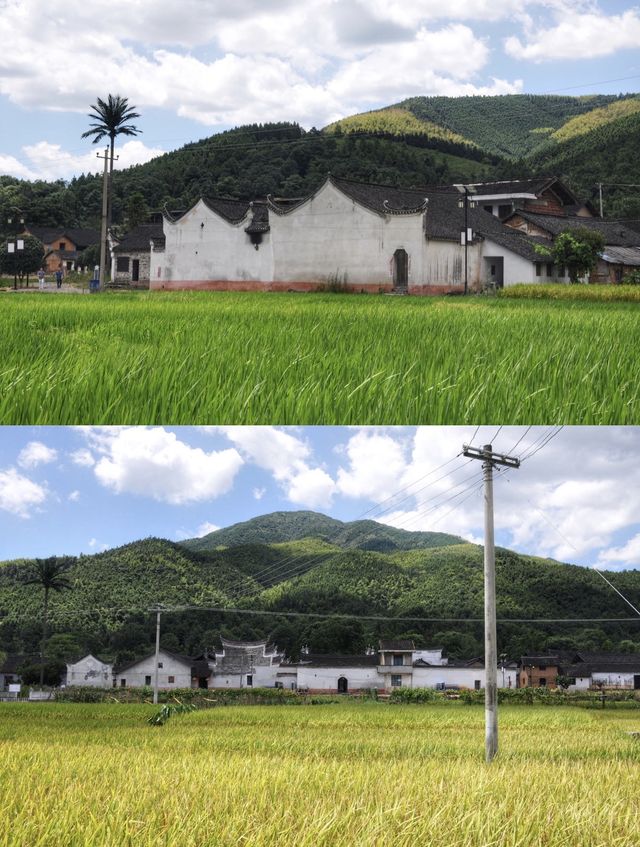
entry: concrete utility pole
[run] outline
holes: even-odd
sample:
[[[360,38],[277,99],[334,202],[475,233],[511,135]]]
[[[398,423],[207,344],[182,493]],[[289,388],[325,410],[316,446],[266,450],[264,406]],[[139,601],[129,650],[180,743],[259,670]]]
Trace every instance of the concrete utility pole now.
[[[603,196],[602,189],[603,185],[604,184],[600,183],[598,184],[599,188],[599,205],[600,217],[603,218]]]
[[[105,282],[106,255],[107,249],[107,236],[108,226],[107,222],[108,212],[108,178],[109,148],[106,148],[104,156],[98,153],[96,154],[98,158],[104,159],[102,202],[101,231],[100,253],[99,276],[99,286],[100,290],[104,290]]]
[[[159,675],[159,669],[158,665],[159,661],[160,643],[161,613],[161,607],[158,606],[151,610],[156,612],[156,630],[155,653],[154,681],[153,702],[154,705],[158,703]]]
[[[485,505],[484,526],[485,532],[484,555],[485,666],[485,760],[489,764],[498,752],[497,695],[497,667],[498,663],[496,621],[494,520],[493,509],[493,466],[498,465],[517,469],[520,465],[519,459],[492,452],[492,445],[486,445],[481,449],[463,444],[463,456],[483,461],[483,470]]]

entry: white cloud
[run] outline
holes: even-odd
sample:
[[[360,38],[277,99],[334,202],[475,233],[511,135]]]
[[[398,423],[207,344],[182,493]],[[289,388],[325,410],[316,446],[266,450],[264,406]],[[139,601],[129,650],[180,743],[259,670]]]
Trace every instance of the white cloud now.
[[[626,49],[638,49],[640,45],[640,9],[629,9],[621,14],[608,16],[600,12],[579,14],[567,9],[566,15],[554,27],[533,30],[524,42],[514,36],[505,39],[505,52],[515,59],[525,59],[539,63],[552,60],[592,60],[596,57],[612,55]]]
[[[88,542],[88,546],[91,550],[99,552],[103,552],[109,549],[109,545],[100,541],[93,536]]]
[[[68,496],[68,500],[72,502],[78,502],[81,498],[81,492],[78,490],[74,490],[70,492]]]
[[[388,497],[402,486],[402,481],[407,469],[407,460],[404,446],[400,439],[392,434],[363,429],[350,438],[344,450],[349,462],[348,468],[339,468],[337,478],[337,489],[341,494],[353,498],[365,498],[378,502]]]
[[[215,498],[231,490],[236,475],[243,464],[243,459],[236,449],[208,452],[190,446],[172,433],[160,428],[147,428],[143,427],[121,428],[116,427],[84,431],[92,447],[101,454],[93,470],[99,482],[116,493],[134,494],[177,505]]]
[[[39,465],[51,463],[57,459],[57,451],[38,441],[31,441],[19,453],[17,461],[20,466],[24,468],[33,468]]]
[[[220,529],[220,527],[210,522],[203,522],[198,528],[196,532],[196,537],[202,537],[216,531]]]
[[[85,467],[94,467],[96,460],[91,452],[85,448],[84,448],[71,452],[70,457],[74,464]]]
[[[289,500],[293,503],[311,508],[327,508],[331,503],[332,496],[336,488],[334,481],[326,471],[318,467],[312,467],[311,450],[308,443],[283,430],[272,427],[235,426],[217,428],[240,450],[247,460],[272,474],[274,479],[280,484]]]
[[[47,498],[47,489],[20,474],[13,468],[0,472],[0,509],[22,518],[29,518],[32,514]]]
[[[266,488],[262,487],[255,487],[252,491],[253,498],[259,501],[262,499],[266,493]]]
[[[620,567],[629,568],[640,568],[640,532],[628,540],[626,543],[619,547],[610,547],[599,552],[598,557],[599,567],[616,569]]]

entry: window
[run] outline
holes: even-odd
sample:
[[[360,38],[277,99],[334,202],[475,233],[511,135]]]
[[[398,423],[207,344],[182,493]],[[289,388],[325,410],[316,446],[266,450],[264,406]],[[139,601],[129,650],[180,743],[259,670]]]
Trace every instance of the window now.
[[[539,686],[542,687],[546,687],[547,681],[545,677],[541,677],[539,680]]]
[[[544,671],[542,670],[546,670],[547,666],[543,664],[539,665],[539,670]]]
[[[540,277],[542,273],[542,263],[536,261],[535,266],[535,272],[537,277]]]
[[[61,241],[59,244],[59,248],[57,249],[64,251],[62,250],[66,250],[66,242]]]
[[[498,206],[498,217],[502,218],[507,217],[511,213],[512,209],[512,204],[502,204]]]
[[[474,680],[474,689],[476,690],[480,690],[481,688],[481,680],[476,680],[478,679]]]
[[[402,676],[398,674],[392,674],[391,677],[391,686],[394,687],[402,687]]]
[[[148,675],[146,676],[145,677],[145,686],[150,686],[151,684],[151,677],[152,676]]]
[[[393,655],[392,664],[394,666],[402,666],[404,662],[403,661],[403,655],[401,654],[395,654]]]
[[[175,676],[168,676],[168,683],[171,684],[175,684]]]
[[[122,678],[121,677],[120,684],[122,688],[126,687],[126,679]]]
[[[122,273],[129,273],[129,257],[117,257],[116,262],[116,271]]]
[[[253,675],[249,674],[248,674],[246,678],[246,685],[249,687],[253,686]]]
[[[163,662],[158,662],[158,669],[163,668]]]
[[[554,269],[553,263],[547,263],[546,266],[546,274],[549,278],[553,276],[553,267]]]
[[[282,681],[276,681],[274,687],[277,689],[281,689],[284,687]]]

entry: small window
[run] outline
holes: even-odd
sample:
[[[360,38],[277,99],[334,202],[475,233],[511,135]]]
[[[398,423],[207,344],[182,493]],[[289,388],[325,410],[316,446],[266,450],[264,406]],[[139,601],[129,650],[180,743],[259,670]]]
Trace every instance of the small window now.
[[[63,251],[66,250],[66,242],[62,242],[62,240],[59,244],[59,248],[58,249]]]
[[[403,659],[403,655],[401,654],[395,654],[394,653],[392,662],[393,666],[402,666],[404,662]]]
[[[539,680],[539,686],[542,687],[546,687],[547,683],[547,681],[545,677],[541,677]]]
[[[402,676],[398,674],[392,674],[391,677],[391,686],[394,687],[402,687]]]
[[[536,261],[535,266],[535,272],[537,277],[540,277],[542,274],[542,263]]]
[[[283,682],[281,681],[276,681],[274,687],[277,689],[283,689]]]
[[[480,690],[481,688],[481,680],[476,680],[478,679],[474,680],[474,689],[476,690]]]
[[[253,675],[248,674],[246,678],[246,684],[248,687],[252,687],[253,685]]]
[[[145,686],[150,686],[151,684],[151,677],[152,676],[148,675],[146,676],[145,677]]]
[[[175,676],[168,676],[168,683],[171,684],[175,684]]]
[[[158,665],[157,665],[159,669],[162,668],[163,668],[163,662],[158,662]]]
[[[507,217],[511,213],[512,209],[511,204],[502,204],[498,206],[498,217],[503,218]]]
[[[116,268],[117,272],[125,273],[129,273],[129,257],[122,257],[118,256],[116,260]]]
[[[123,688],[126,687],[126,679],[122,678],[121,678],[120,682],[120,686]]]
[[[554,269],[553,263],[547,263],[546,266],[546,274],[549,278],[553,276],[553,267]]]
[[[546,670],[547,667],[546,664],[543,664],[539,665],[539,670]]]

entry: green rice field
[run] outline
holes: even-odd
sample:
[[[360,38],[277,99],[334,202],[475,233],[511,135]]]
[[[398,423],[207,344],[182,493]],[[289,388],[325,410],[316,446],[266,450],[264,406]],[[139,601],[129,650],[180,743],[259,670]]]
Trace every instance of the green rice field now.
[[[0,294],[0,423],[5,424],[367,424],[467,424],[472,421],[518,424],[639,424],[640,416],[640,304],[632,302],[595,302],[494,298],[409,298],[331,294],[177,293],[144,292],[100,295]]]
[[[219,707],[172,718],[163,728],[146,725],[152,706],[55,704],[0,704],[0,799],[4,822],[0,830],[1,847],[124,846],[234,847],[244,845],[289,847],[381,846],[480,847],[637,847],[640,833],[640,742],[628,733],[640,730],[638,711],[513,706],[500,708],[500,755],[490,766],[483,763],[484,709],[456,703],[424,706],[399,706],[367,702],[309,706]]]

